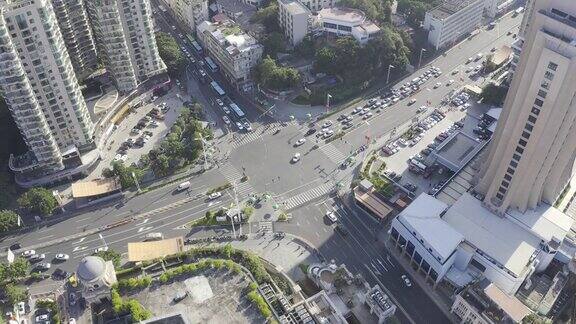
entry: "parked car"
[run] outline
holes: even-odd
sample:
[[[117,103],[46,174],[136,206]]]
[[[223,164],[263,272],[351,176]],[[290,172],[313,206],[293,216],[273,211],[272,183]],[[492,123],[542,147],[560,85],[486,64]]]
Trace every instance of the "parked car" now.
[[[300,160],[301,156],[301,154],[299,153],[295,153],[292,158],[291,161],[292,163],[296,163]]]
[[[179,293],[173,297],[173,302],[176,303],[177,303],[181,301],[186,298],[188,294],[186,293],[188,292],[181,292],[183,293]]]
[[[225,124],[228,125],[231,123],[230,119],[226,116],[222,116],[222,118]]]
[[[22,256],[27,258],[32,256],[32,255],[36,254],[36,251],[34,250],[27,250],[21,253]]]
[[[47,270],[51,268],[51,264],[47,262],[40,262],[33,268],[37,271],[43,271]]]
[[[299,139],[297,142],[296,140],[295,146],[299,146],[304,144],[306,141],[306,139],[304,138]]]
[[[219,191],[215,191],[217,192],[214,192],[208,195],[208,197],[211,201],[212,200],[216,199],[222,196],[222,193]]]
[[[412,285],[411,281],[410,280],[406,275],[402,275],[401,277],[407,287],[411,287]]]
[[[34,254],[29,258],[30,262],[38,262],[44,260],[46,256],[44,255],[46,254]]]
[[[333,211],[328,211],[326,212],[326,216],[332,223],[336,223],[338,221],[337,217]]]
[[[100,252],[104,252],[108,251],[109,247],[108,249],[108,246],[104,246],[102,247],[97,248],[94,250],[94,254],[96,254]]]

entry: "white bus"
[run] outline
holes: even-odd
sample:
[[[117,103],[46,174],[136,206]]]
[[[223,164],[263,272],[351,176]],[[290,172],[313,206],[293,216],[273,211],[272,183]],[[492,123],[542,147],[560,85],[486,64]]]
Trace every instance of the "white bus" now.
[[[210,57],[206,56],[205,59],[206,62],[212,72],[216,72],[218,70],[218,66],[215,63]]]
[[[229,105],[232,110],[238,119],[239,118],[244,118],[245,116],[244,112],[240,109],[240,107],[233,102],[231,102],[230,105]]]
[[[222,88],[216,81],[212,81],[211,84],[211,86],[218,96],[222,97],[223,96],[226,94],[224,90]]]

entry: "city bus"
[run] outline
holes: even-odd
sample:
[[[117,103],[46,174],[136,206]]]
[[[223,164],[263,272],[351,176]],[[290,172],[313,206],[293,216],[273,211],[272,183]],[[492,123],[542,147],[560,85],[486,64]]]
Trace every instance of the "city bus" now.
[[[202,48],[197,41],[196,41],[192,39],[191,38],[191,42],[192,46],[197,53],[201,53],[202,52]]]
[[[215,63],[210,57],[206,56],[205,59],[206,62],[208,66],[212,72],[216,72],[218,70],[218,66]]]
[[[229,106],[234,113],[236,117],[240,119],[245,117],[245,115],[243,111],[242,111],[238,105],[233,102],[230,102]]]
[[[225,95],[226,94],[225,92],[222,88],[216,81],[213,81],[210,83],[212,88],[216,93],[217,95],[221,97]]]

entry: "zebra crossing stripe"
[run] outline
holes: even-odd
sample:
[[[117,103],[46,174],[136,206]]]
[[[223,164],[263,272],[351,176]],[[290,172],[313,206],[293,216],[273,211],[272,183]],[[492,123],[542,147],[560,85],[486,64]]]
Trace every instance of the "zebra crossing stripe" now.
[[[333,187],[331,183],[327,183],[320,186],[299,194],[288,199],[284,203],[285,209],[291,209],[302,205],[307,202],[315,199],[325,194],[329,193],[332,188]]]
[[[345,158],[345,155],[332,144],[331,143],[320,147],[320,150],[332,160],[333,162],[338,163],[342,162]]]

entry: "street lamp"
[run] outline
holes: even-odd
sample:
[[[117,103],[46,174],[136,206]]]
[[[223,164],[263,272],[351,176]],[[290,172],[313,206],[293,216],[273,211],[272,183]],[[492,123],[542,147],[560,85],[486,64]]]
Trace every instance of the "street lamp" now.
[[[418,65],[418,69],[420,68],[421,64],[422,56],[424,51],[425,53],[426,49],[422,48],[420,52]]]
[[[330,106],[330,98],[332,98],[332,96],[328,93],[327,92],[326,103],[326,112],[327,114]]]
[[[389,82],[389,80],[391,69],[392,68],[394,68],[394,66],[390,64],[388,68],[387,76],[386,81],[386,86]]]

